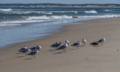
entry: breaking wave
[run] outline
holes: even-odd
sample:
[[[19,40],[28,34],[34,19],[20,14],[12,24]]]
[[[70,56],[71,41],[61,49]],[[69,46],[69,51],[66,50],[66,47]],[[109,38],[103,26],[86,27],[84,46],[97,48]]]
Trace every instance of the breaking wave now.
[[[9,12],[13,10],[10,8],[6,9],[0,9],[0,11],[7,12]]]
[[[24,20],[20,20],[8,21],[4,21],[0,22],[0,27],[11,26],[18,26],[29,23],[33,23],[40,22],[38,23],[45,22],[51,22],[63,20],[69,20],[67,19],[72,20],[74,20],[74,18],[78,18],[80,20],[85,20],[92,19],[103,18],[107,18],[120,17],[120,15],[114,14],[110,14],[112,15],[101,15],[89,16],[85,15],[87,16],[75,16],[77,17],[64,15],[62,16],[54,16],[56,15],[52,16],[33,16],[29,17]]]
[[[95,10],[90,10],[88,11],[83,11],[86,13],[90,13],[95,14],[99,13]]]

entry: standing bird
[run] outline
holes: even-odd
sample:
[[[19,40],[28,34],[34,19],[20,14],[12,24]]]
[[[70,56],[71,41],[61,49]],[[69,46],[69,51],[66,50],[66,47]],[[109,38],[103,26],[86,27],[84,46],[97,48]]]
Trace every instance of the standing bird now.
[[[94,46],[98,46],[103,45],[103,44],[106,40],[106,38],[102,38],[94,42],[90,43],[90,44]]]
[[[65,44],[68,43],[66,44],[70,45],[70,41],[69,40],[65,40]]]
[[[84,47],[87,43],[87,41],[84,37],[82,40],[82,44]]]
[[[71,45],[74,46],[75,46],[79,48],[82,46],[82,43],[79,41],[76,42]]]

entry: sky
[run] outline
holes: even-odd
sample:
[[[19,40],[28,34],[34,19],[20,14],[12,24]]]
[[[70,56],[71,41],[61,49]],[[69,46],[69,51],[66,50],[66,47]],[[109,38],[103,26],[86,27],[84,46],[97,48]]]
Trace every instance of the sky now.
[[[120,0],[0,0],[0,3],[61,3],[74,4],[78,4],[91,3],[115,3],[120,4]]]

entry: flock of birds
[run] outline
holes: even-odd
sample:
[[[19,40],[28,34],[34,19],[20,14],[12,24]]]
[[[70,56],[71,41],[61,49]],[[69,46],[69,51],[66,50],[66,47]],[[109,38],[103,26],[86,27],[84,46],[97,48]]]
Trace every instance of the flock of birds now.
[[[55,48],[55,50],[66,50],[66,47],[67,49],[70,45],[73,46],[78,47],[79,48],[84,46],[89,42],[85,39],[80,40],[82,41],[78,41],[74,43],[72,43],[68,40],[66,40],[62,43],[63,42],[56,42],[50,46],[53,48]],[[31,55],[32,56],[38,54],[42,48],[42,46],[40,45],[36,45],[38,46],[34,46],[30,48],[26,47],[21,48],[17,51],[20,53],[27,55]],[[103,44],[105,42],[106,38],[102,38],[98,40],[90,43],[90,45],[95,46],[99,46]]]

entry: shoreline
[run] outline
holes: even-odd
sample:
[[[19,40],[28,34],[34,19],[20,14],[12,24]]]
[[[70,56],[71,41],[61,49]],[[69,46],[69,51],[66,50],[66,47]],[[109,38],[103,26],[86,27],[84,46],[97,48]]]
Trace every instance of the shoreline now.
[[[120,58],[120,47],[119,49],[120,43],[119,45],[120,39],[120,30],[119,32],[120,24],[120,18],[112,18],[108,19],[101,19],[86,21],[80,23],[80,24],[64,26],[65,27],[61,29],[64,31],[60,32],[62,31],[53,34],[49,37],[45,39],[41,40],[37,40],[24,43],[17,44],[7,48],[0,49],[0,70],[3,72],[9,72],[7,71],[14,72],[56,72],[75,72],[73,71],[80,72],[116,72],[120,70],[119,68]],[[51,48],[50,45],[57,41],[61,41],[63,42],[67,39],[71,41],[72,43],[82,39],[82,38],[86,38],[88,42],[86,46],[78,49],[78,48],[71,46],[68,47],[65,53],[57,53],[53,51],[50,51]],[[25,45],[30,47],[31,46],[36,45],[34,44],[38,45],[39,44],[43,46],[43,48],[40,53],[40,54],[35,57],[28,56],[24,56],[17,54],[18,48],[20,48]],[[102,46],[98,47],[94,47],[89,44],[90,43],[97,40],[102,37],[106,37],[106,41]]]
[[[0,48],[0,52],[2,53],[6,52],[5,53],[10,50],[13,51],[18,51],[18,49],[24,47],[24,46],[31,47],[37,45],[42,45],[44,48],[45,44],[43,43],[46,43],[48,39],[48,43],[49,41],[53,42],[51,44],[57,42],[53,39],[55,38],[55,39],[59,37],[61,35],[66,34],[66,32],[69,32],[68,28],[72,29],[73,26],[85,26],[90,25],[87,23],[91,22],[89,23],[92,25],[91,23],[94,22],[100,21],[104,21],[114,19],[115,20],[118,18],[113,19],[115,18],[100,18],[102,19],[97,19],[87,20],[79,22],[76,24],[64,25],[61,29],[63,30],[59,30],[56,32],[54,32],[50,35],[42,39],[38,39],[40,38],[33,40],[28,41],[17,43],[11,44],[4,47],[5,48]],[[83,36],[79,38],[86,38],[86,35],[85,37]],[[61,42],[65,41],[61,39],[62,40],[57,40],[59,41],[63,41]],[[95,25],[97,25],[96,23]],[[84,32],[83,30],[82,32]],[[48,45],[50,46],[50,44]]]
[[[41,38],[32,39],[34,40],[29,40],[21,42],[11,44],[1,47],[0,49],[5,49],[15,47],[16,45],[21,46],[21,44],[23,48],[23,45],[26,46],[25,44],[28,44],[33,42],[37,42],[38,41],[39,42],[40,40],[40,42],[44,40],[46,40],[54,36],[55,38],[55,35],[59,35],[59,34],[64,32],[67,26],[68,27],[76,25],[83,24],[84,24],[84,23],[93,21],[98,20],[100,20],[109,19],[107,20],[111,19],[115,19],[113,18],[97,18],[99,19],[95,19],[85,20],[78,22],[68,25],[61,26],[63,27],[61,28],[55,32],[52,32],[50,35],[40,39]],[[115,17],[116,19],[119,18],[120,18],[120,17]],[[61,29],[63,30],[60,30]],[[35,45],[36,45],[36,44],[35,43]]]

